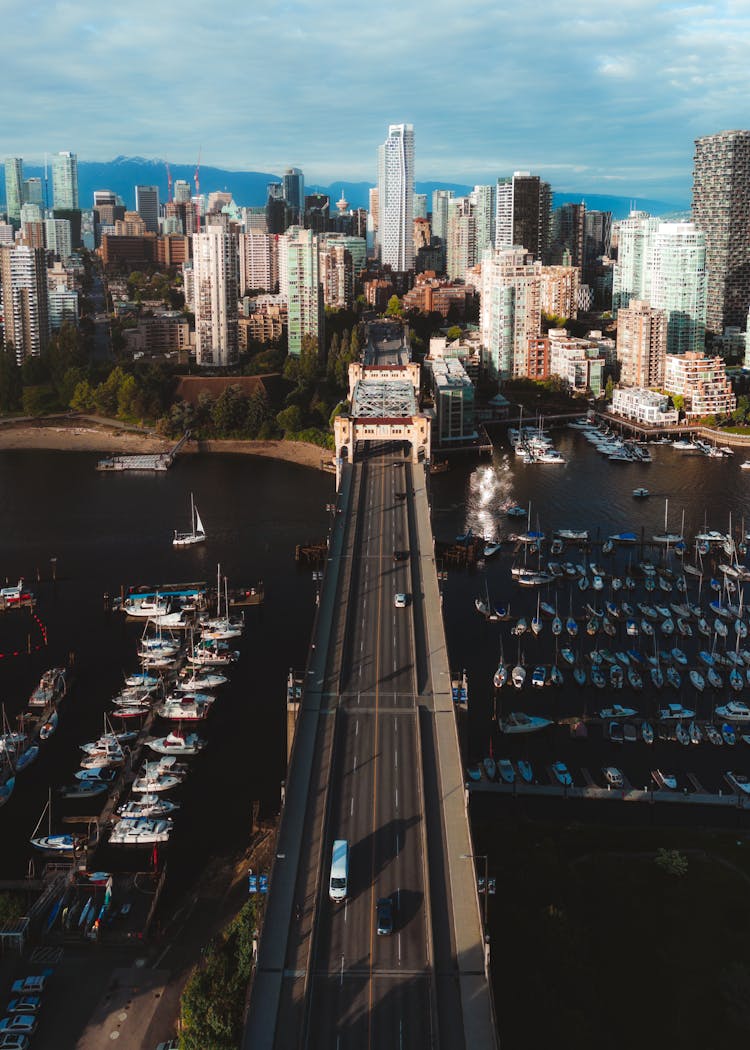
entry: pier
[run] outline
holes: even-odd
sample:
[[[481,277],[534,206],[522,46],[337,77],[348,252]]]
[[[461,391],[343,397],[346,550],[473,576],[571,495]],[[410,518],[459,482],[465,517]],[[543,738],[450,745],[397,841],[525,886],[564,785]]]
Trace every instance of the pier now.
[[[96,469],[101,472],[121,472],[125,471],[146,472],[164,472],[171,468],[178,454],[191,436],[188,430],[169,452],[148,454],[117,455],[99,460]]]

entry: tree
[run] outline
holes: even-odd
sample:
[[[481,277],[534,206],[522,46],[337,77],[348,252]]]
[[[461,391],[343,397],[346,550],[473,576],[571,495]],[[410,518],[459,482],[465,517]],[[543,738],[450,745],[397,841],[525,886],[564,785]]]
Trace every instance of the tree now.
[[[687,874],[688,868],[688,861],[686,857],[678,851],[661,848],[657,850],[654,863],[666,874],[678,878],[682,878]]]
[[[462,329],[457,325],[452,325],[446,333],[446,337],[448,341],[452,342],[461,338],[462,333]]]
[[[277,414],[276,419],[279,426],[284,430],[285,434],[294,434],[301,430],[303,425],[303,419],[301,409],[296,405],[291,405]]]
[[[398,296],[394,294],[389,300],[387,306],[385,314],[388,317],[401,317],[403,313],[401,302]]]
[[[77,384],[69,401],[69,407],[74,411],[87,413],[92,411],[94,407],[94,392],[88,380],[84,379]]]
[[[10,344],[5,351],[0,348],[0,413],[9,413],[17,410],[20,406],[22,388],[21,373],[13,358],[13,348]]]
[[[610,376],[607,381],[605,389],[605,396],[607,401],[611,401],[613,396],[614,385],[612,377]]]

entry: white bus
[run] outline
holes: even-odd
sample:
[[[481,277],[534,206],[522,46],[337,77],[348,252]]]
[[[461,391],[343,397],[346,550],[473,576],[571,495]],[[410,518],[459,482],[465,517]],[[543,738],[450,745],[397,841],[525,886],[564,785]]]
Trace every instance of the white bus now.
[[[332,901],[341,901],[346,898],[348,889],[349,849],[347,840],[337,840],[333,842],[329,890],[329,895]]]

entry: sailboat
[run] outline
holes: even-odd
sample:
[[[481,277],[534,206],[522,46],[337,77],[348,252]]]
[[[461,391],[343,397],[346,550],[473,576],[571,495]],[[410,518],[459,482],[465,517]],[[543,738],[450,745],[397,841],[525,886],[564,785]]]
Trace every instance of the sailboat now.
[[[188,547],[205,541],[206,535],[204,527],[197,509],[194,502],[193,494],[191,492],[191,531],[186,533],[181,533],[175,530],[174,537],[172,543],[174,547]]]
[[[52,818],[52,798],[50,787],[48,801],[40,817],[36,827],[30,839],[31,845],[40,850],[73,855],[76,845],[76,839],[71,833],[52,834],[51,826]],[[36,837],[46,813],[48,817],[48,833],[44,836]]]

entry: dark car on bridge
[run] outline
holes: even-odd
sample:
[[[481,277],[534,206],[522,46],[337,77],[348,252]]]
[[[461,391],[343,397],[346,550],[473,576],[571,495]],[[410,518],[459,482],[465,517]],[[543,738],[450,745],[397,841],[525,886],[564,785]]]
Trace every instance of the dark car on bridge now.
[[[376,910],[377,916],[377,934],[380,936],[387,936],[392,934],[393,930],[393,902],[391,897],[383,898],[377,900]]]
[[[407,560],[409,556],[409,552],[405,550],[394,549],[393,554],[393,561],[396,562]]]

